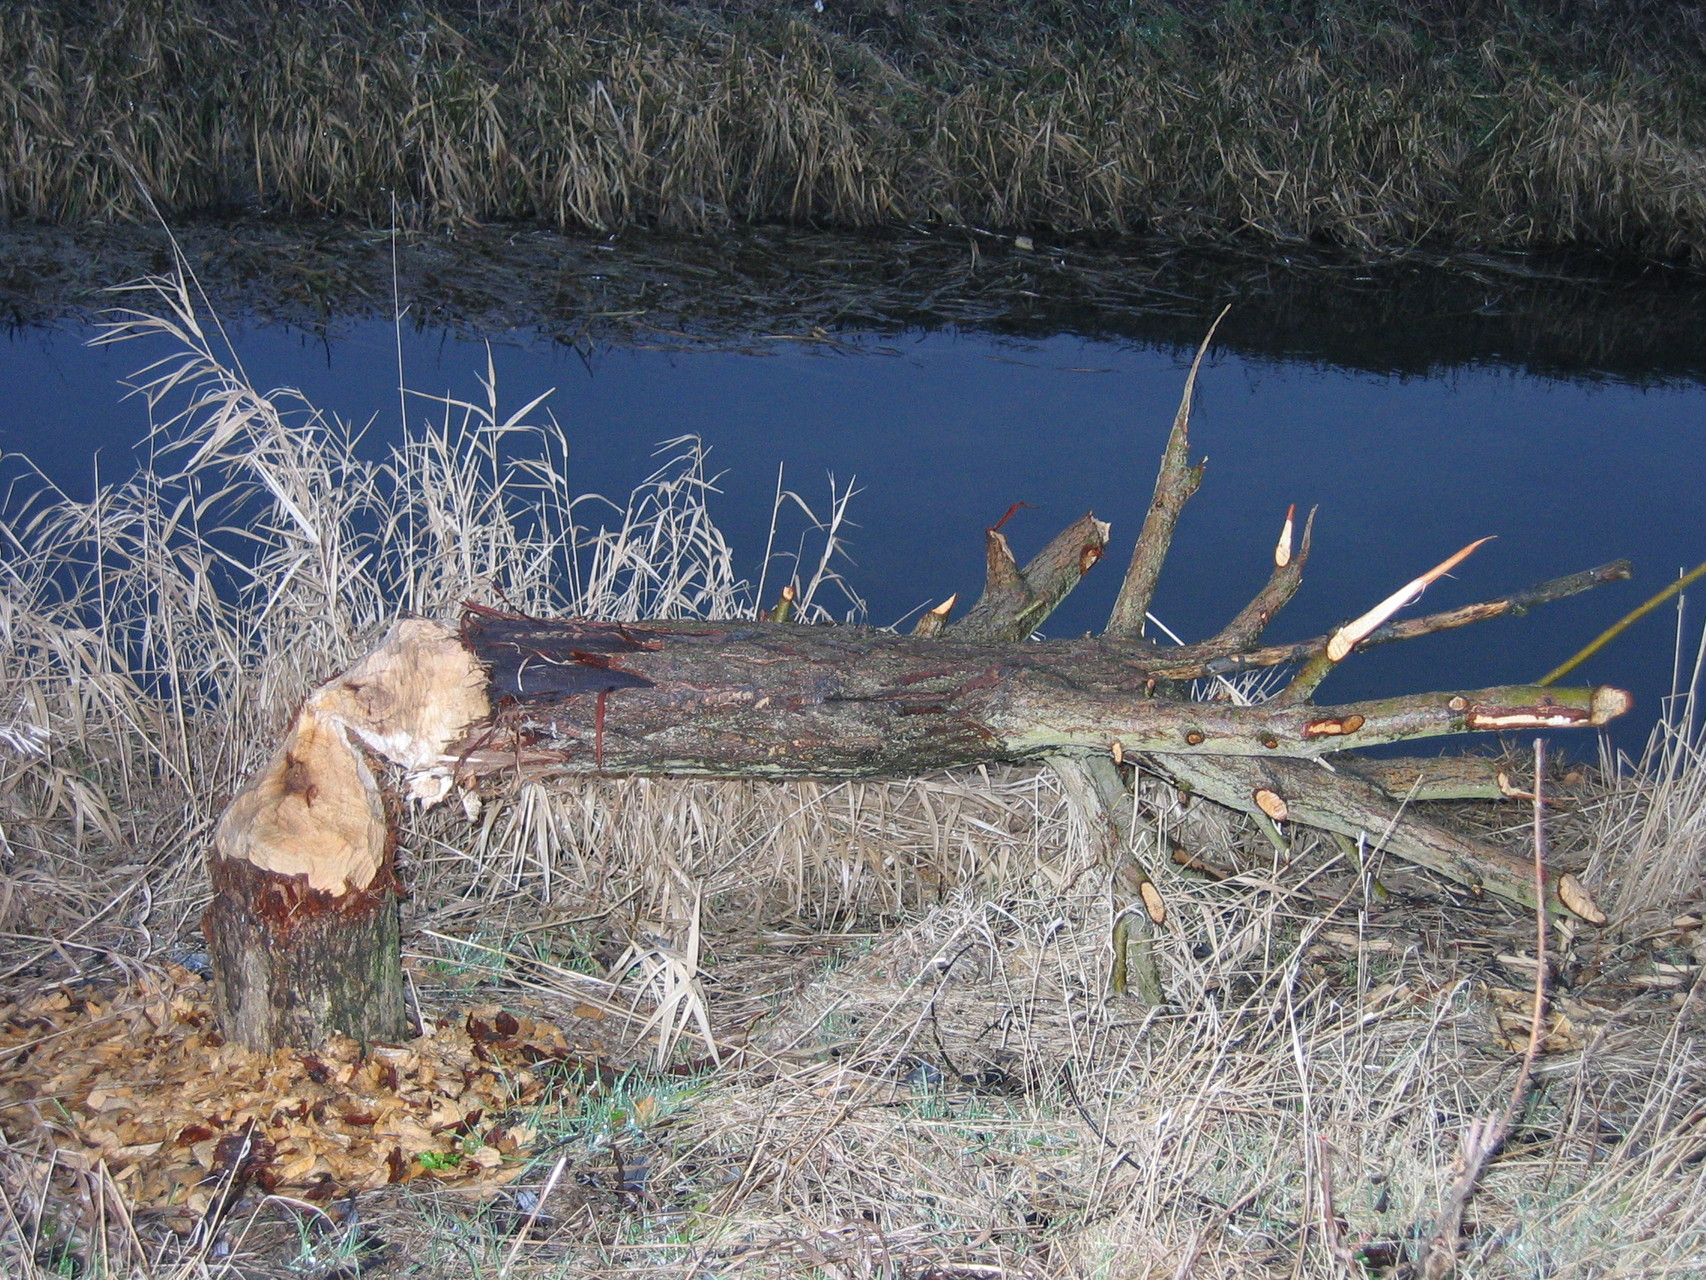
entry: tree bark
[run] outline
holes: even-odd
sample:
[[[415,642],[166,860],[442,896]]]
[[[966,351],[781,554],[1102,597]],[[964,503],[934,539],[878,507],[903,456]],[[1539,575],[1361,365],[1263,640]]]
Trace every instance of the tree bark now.
[[[755,623],[657,623],[640,626],[535,620],[480,610],[466,616],[461,637],[488,675],[496,716],[471,728],[451,750],[463,775],[509,772],[529,775],[583,773],[787,777],[903,776],[928,770],[1069,753],[1151,753],[1313,758],[1348,749],[1477,731],[1601,726],[1628,707],[1628,695],[1611,688],[1543,689],[1521,686],[1415,695],[1337,706],[1239,706],[1153,697],[1155,652],[1144,643],[1095,639],[1002,644],[926,639],[858,629]]]
[[[400,950],[399,886],[388,854],[378,877],[364,888],[334,894],[306,887],[303,877],[268,872],[240,859],[215,858],[210,868],[214,897],[202,921],[215,978],[216,1003],[225,1037],[264,1052],[285,1046],[313,1050],[335,1032],[365,1044],[401,1042],[407,1035]]]
[[[1154,759],[1182,788],[1232,808],[1258,807],[1274,821],[1297,823],[1364,842],[1369,853],[1389,852],[1480,892],[1487,892],[1532,909],[1537,905],[1533,861],[1427,822],[1404,822],[1392,795],[1346,769],[1331,775],[1317,765],[1286,759],[1214,758],[1167,754]],[[1548,871],[1546,892],[1549,904],[1573,911],[1596,924],[1606,921],[1574,876]]]
[[[1116,760],[1143,754],[1189,789],[1247,812],[1383,842],[1393,852],[1512,901],[1533,902],[1533,884],[1503,852],[1398,815],[1402,801],[1377,786],[1381,771],[1330,773],[1312,761],[1345,749],[1467,731],[1601,726],[1630,705],[1621,690],[1517,687],[1416,695],[1324,708],[1310,704],[1239,706],[1155,696],[1171,656],[1140,639],[994,640],[755,622],[660,622],[641,626],[535,619],[470,607],[459,630],[420,620],[400,622],[373,653],[310,696],[274,760],[238,795],[220,822],[209,861],[214,897],[205,919],[226,1035],[257,1048],[314,1047],[336,1032],[367,1042],[397,1040],[404,1029],[388,798],[369,753],[403,768],[410,797],[432,804],[457,787],[589,774],[685,774],[782,778],[901,776],[1001,760],[1046,760],[1061,774],[1100,847],[1120,903],[1115,952],[1134,989],[1155,1000],[1161,984],[1145,939],[1165,909],[1132,849]],[[1006,585],[1006,612],[988,609],[977,627],[998,635],[1094,562],[1081,538],[1103,534],[1092,518]],[[1548,907],[1601,919],[1582,888],[1562,876],[1545,887]],[[1485,788],[1486,780],[1450,777],[1443,786]]]

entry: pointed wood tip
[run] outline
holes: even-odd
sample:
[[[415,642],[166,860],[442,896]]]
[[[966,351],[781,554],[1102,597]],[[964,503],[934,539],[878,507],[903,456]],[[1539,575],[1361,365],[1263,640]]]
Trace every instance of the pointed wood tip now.
[[[221,857],[245,861],[262,870],[286,877],[304,877],[308,888],[335,896],[367,888],[383,866],[388,838],[388,823],[378,783],[361,754],[352,746],[342,725],[309,706],[300,711],[285,741],[266,767],[241,789],[218,821],[213,842]]]
[[[956,592],[940,604],[924,613],[919,619],[913,630],[913,635],[919,638],[932,639],[941,635],[945,629],[948,616],[958,598]]]
[[[1340,628],[1330,639],[1326,651],[1327,658],[1335,664],[1343,660],[1357,644],[1381,626],[1400,610],[1420,598],[1427,587],[1448,573],[1486,542],[1493,540],[1492,535],[1469,544],[1428,571],[1411,581],[1370,610]]]
[[[1293,551],[1293,538],[1296,507],[1292,503],[1288,509],[1275,550],[1274,559],[1276,568],[1284,568],[1291,562]]]

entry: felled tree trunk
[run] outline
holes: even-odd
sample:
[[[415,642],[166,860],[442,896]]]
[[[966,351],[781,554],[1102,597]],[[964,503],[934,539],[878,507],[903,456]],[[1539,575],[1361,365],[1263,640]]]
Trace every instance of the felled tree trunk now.
[[[1088,827],[1118,898],[1113,984],[1158,1000],[1162,985],[1146,935],[1165,922],[1165,904],[1136,855],[1121,762],[1142,758],[1181,787],[1269,822],[1296,822],[1372,842],[1466,884],[1534,906],[1538,888],[1522,859],[1418,820],[1374,770],[1332,772],[1310,762],[1346,750],[1455,733],[1601,726],[1631,704],[1619,689],[1522,686],[1423,694],[1323,707],[1312,700],[1318,684],[1356,649],[1519,611],[1629,574],[1623,561],[1469,607],[1396,624],[1390,616],[1474,549],[1467,548],[1332,634],[1291,646],[1256,648],[1265,626],[1300,586],[1313,518],[1296,546],[1288,513],[1268,583],[1216,636],[1196,645],[1158,647],[1140,633],[1178,513],[1201,479],[1186,452],[1192,369],[1146,522],[1105,635],[1037,643],[1027,638],[1104,554],[1109,526],[1087,514],[1020,569],[998,525],[988,531],[984,597],[955,625],[941,605],[911,635],[765,621],[612,623],[535,619],[469,605],[458,629],[418,620],[399,623],[371,655],[309,697],[284,746],[220,820],[210,864],[215,896],[206,919],[227,1035],[258,1048],[314,1045],[336,1032],[365,1041],[397,1039],[404,1027],[387,790],[370,756],[401,766],[410,800],[436,804],[454,791],[599,773],[744,777],[893,777],[995,761],[1038,760],[1052,765]],[[1251,706],[1224,677],[1282,663],[1297,671],[1275,699]],[[1568,875],[1549,875],[1538,891],[1548,908],[1602,921],[1590,895]],[[1431,794],[1485,794],[1488,779],[1446,773]],[[1192,700],[1189,681],[1212,679],[1224,696]]]
[[[466,617],[461,638],[489,675],[496,715],[473,726],[453,749],[459,774],[660,774],[788,778],[901,776],[998,760],[1040,759],[1065,752],[1309,759],[1351,749],[1482,730],[1557,729],[1603,725],[1630,705],[1624,692],[1606,687],[1565,689],[1513,686],[1412,695],[1324,707],[1309,703],[1243,706],[1157,697],[1154,654],[1134,644],[1094,639],[1005,644],[920,639],[867,630],[764,623],[657,623],[635,626],[513,618],[481,612]]]

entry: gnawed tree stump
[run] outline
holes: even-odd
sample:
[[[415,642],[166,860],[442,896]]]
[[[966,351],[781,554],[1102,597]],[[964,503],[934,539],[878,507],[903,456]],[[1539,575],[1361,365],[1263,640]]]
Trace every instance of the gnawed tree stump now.
[[[335,1032],[363,1042],[398,1042],[406,1033],[391,797],[376,775],[370,751],[409,770],[433,766],[457,731],[488,711],[483,674],[454,634],[434,623],[412,620],[398,623],[373,653],[307,699],[277,755],[238,794],[219,821],[209,859],[213,896],[203,921],[215,978],[217,1003],[225,1036],[254,1048],[317,1047]]]
[[[1122,906],[1116,914],[1114,984],[1157,1001],[1163,991],[1145,935],[1165,921],[1165,905],[1135,853],[1125,763],[1143,760],[1180,787],[1268,822],[1294,822],[1369,841],[1463,883],[1532,907],[1537,890],[1526,860],[1434,826],[1404,808],[1421,772],[1431,798],[1514,790],[1474,769],[1385,764],[1324,769],[1324,758],[1347,750],[1454,733],[1601,726],[1631,705],[1620,689],[1521,686],[1412,695],[1323,708],[1312,699],[1319,682],[1356,649],[1518,611],[1630,575],[1626,561],[1558,579],[1492,601],[1394,624],[1389,617],[1474,548],[1467,548],[1334,633],[1295,645],[1257,648],[1262,631],[1298,588],[1309,551],[1313,513],[1297,546],[1288,513],[1268,583],[1215,637],[1195,645],[1158,647],[1140,632],[1179,510],[1201,480],[1186,451],[1193,365],[1146,522],[1105,635],[1041,643],[1026,639],[1104,554],[1109,526],[1087,514],[1020,569],[998,525],[988,531],[984,597],[958,624],[939,606],[912,635],[766,621],[608,623],[530,618],[469,604],[457,629],[419,619],[398,623],[372,654],[310,696],[279,753],[223,815],[210,859],[215,898],[205,919],[227,1035],[258,1048],[314,1045],[336,1031],[365,1041],[397,1039],[404,1029],[388,787],[372,758],[400,767],[408,799],[421,803],[590,774],[787,778],[890,777],[997,761],[1047,761],[1085,822]],[[1246,706],[1225,676],[1282,663],[1297,666],[1291,682],[1267,703]],[[1603,921],[1589,894],[1569,876],[1552,875],[1542,888],[1547,908]],[[1192,699],[1189,681],[1217,680],[1222,700]]]

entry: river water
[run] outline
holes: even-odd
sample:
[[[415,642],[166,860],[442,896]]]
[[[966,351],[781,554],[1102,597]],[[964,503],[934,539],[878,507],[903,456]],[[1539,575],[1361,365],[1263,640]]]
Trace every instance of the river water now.
[[[1155,610],[1187,640],[1215,631],[1263,582],[1286,506],[1321,507],[1305,588],[1269,631],[1271,640],[1305,639],[1362,610],[1469,541],[1497,535],[1420,606],[1447,608],[1623,556],[1635,561],[1636,577],[1535,613],[1356,655],[1320,692],[1322,701],[1535,679],[1706,552],[1706,367],[1699,281],[1536,270],[1531,264],[1455,263],[1390,268],[1136,256],[1080,248],[1019,250],[994,238],[945,246],[809,239],[644,248],[544,242],[532,232],[517,259],[488,244],[459,268],[455,245],[403,246],[397,303],[371,298],[393,252],[382,238],[337,246],[333,287],[281,307],[313,265],[286,279],[214,272],[212,293],[255,384],[298,387],[320,408],[365,423],[376,446],[397,430],[399,345],[406,383],[417,392],[478,398],[489,351],[501,400],[517,407],[541,394],[567,435],[575,489],[621,496],[648,473],[658,442],[693,433],[723,473],[717,519],[756,576],[780,464],[788,487],[823,503],[831,485],[857,484],[843,572],[867,603],[869,621],[887,625],[956,591],[968,603],[981,585],[982,529],[1022,501],[1007,530],[1021,559],[1085,509],[1114,522],[1114,552],[1048,624],[1049,635],[1099,629],[1140,519],[1195,342],[1223,304],[1233,309],[1201,372],[1192,453],[1208,457],[1207,481],[1185,512]],[[30,292],[0,353],[0,451],[27,456],[72,493],[89,491],[95,456],[112,478],[148,425],[140,402],[122,398],[126,375],[165,350],[138,343],[91,349],[92,306],[64,285],[54,306]],[[1633,690],[1638,703],[1616,743],[1635,748],[1675,685],[1676,609],[1649,617],[1577,674]],[[1698,635],[1699,608],[1689,608],[1682,629]]]

